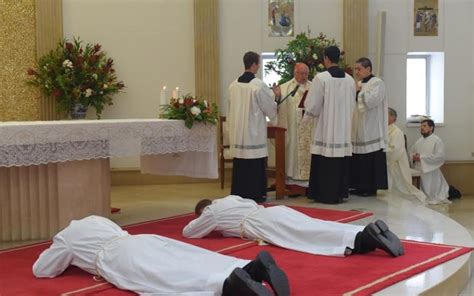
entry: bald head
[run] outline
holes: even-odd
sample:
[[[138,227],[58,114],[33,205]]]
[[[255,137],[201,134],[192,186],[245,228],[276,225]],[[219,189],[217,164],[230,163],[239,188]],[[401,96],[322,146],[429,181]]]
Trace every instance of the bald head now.
[[[307,82],[309,73],[309,69],[307,65],[303,63],[296,63],[294,69],[294,77],[297,82],[301,84],[303,84]]]

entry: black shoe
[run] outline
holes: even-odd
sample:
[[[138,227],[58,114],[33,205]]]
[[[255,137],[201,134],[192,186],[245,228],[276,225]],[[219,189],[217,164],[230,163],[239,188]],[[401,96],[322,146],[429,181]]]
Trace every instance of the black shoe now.
[[[286,275],[276,264],[271,254],[266,251],[261,251],[257,256],[257,258],[242,268],[256,281],[259,282],[265,281],[270,285],[277,296],[287,296],[290,294],[289,290],[289,286],[288,279]]]
[[[392,242],[398,242],[399,246],[398,253],[399,255],[403,255],[404,253],[404,249],[402,244],[401,243],[399,238],[391,231],[389,229],[385,222],[381,220],[377,220],[374,224],[378,227],[381,232],[382,235]]]
[[[349,192],[350,194],[365,197],[375,196],[377,195],[377,191],[369,191],[357,189],[353,189],[349,190]]]
[[[231,274],[227,278],[224,282],[222,296],[272,296],[272,293],[264,286],[260,283],[252,279],[247,272],[240,268],[235,268]]]
[[[365,230],[365,229],[362,231],[357,233],[354,243],[354,248],[351,253],[358,254],[364,254],[375,250],[376,248],[375,244],[373,242],[370,238],[368,234]]]
[[[399,239],[390,240],[382,234],[382,231],[375,224],[371,223],[364,228],[363,232],[367,232],[368,236],[372,242],[368,242],[377,248],[385,251],[390,254],[394,257],[397,257],[403,254],[403,253],[400,253],[400,249],[403,252],[403,248]]]

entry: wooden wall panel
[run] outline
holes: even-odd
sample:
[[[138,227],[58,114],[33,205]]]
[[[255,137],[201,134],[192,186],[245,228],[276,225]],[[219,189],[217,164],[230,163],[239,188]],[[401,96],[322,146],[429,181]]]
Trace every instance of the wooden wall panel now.
[[[368,55],[368,0],[343,0],[343,18],[344,22],[343,27],[343,48],[345,51],[345,60],[351,68],[357,59]]]
[[[219,83],[220,79],[219,70],[219,50],[218,27],[218,0],[194,0],[194,24],[195,70],[195,83],[196,95],[205,98],[209,101],[215,103],[219,103]]]

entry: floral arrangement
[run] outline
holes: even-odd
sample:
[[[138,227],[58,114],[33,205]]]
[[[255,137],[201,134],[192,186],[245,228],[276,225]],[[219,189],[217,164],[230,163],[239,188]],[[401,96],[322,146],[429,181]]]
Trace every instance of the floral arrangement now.
[[[39,88],[42,94],[48,96],[53,96],[57,102],[57,108],[59,112],[70,113],[77,103],[86,108],[92,105],[96,110],[99,119],[105,105],[112,105],[112,96],[124,88],[124,83],[118,80],[113,67],[115,62],[110,58],[107,58],[106,53],[101,50],[101,45],[87,43],[84,46],[79,38],[73,38],[73,42],[65,39],[58,43],[57,48],[40,58],[36,68],[30,68],[27,73],[30,77],[28,83]]]
[[[195,97],[189,94],[188,94],[179,98],[172,98],[169,104],[163,107],[162,117],[168,119],[179,119],[185,121],[185,126],[191,129],[195,121],[207,123],[216,124],[218,119],[218,109],[216,103],[210,104],[206,100],[202,100]]]
[[[285,49],[277,49],[275,53],[277,61],[268,62],[265,68],[266,73],[274,71],[281,77],[279,84],[285,83],[293,78],[293,71],[296,63],[305,63],[309,68],[309,80],[312,80],[317,73],[325,70],[323,59],[324,49],[330,46],[338,46],[338,43],[333,39],[328,39],[327,36],[321,33],[315,38],[309,38],[310,32],[307,33],[309,34],[303,33],[298,34],[295,39],[290,41]],[[346,65],[343,59],[344,51],[341,51],[341,58],[338,65],[347,72],[352,75],[352,69]]]

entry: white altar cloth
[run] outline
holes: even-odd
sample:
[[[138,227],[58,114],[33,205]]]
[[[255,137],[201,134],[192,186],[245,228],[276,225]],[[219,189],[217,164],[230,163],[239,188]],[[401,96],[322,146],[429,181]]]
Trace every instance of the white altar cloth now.
[[[191,130],[184,126],[184,121],[178,120],[150,119],[111,119],[109,120],[84,120],[9,122],[0,123],[0,167],[27,166],[70,161],[142,155],[141,162],[142,172],[162,175],[181,175],[193,177],[218,178],[217,165],[216,126],[196,123]]]

